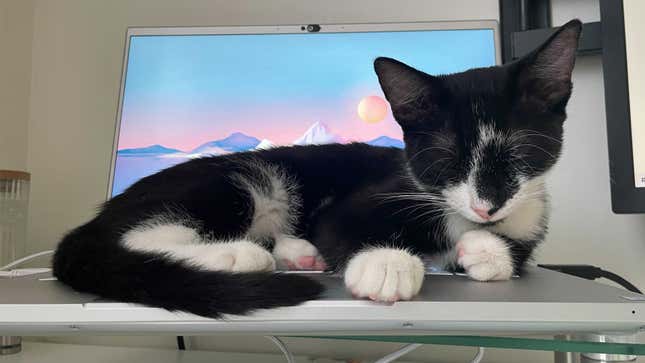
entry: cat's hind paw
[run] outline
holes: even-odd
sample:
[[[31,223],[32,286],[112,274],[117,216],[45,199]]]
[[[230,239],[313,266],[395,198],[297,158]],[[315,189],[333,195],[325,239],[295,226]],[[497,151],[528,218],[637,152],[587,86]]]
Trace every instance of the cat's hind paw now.
[[[464,233],[455,247],[457,251],[458,258],[457,262],[464,268],[469,277],[475,280],[481,281],[500,280],[507,280],[511,278],[514,269],[512,257],[509,249],[505,242],[499,237],[485,230],[477,230]]]
[[[378,301],[389,302],[401,300],[409,300],[417,294],[422,286],[425,270],[421,259],[405,250],[392,248],[377,248],[360,252],[352,257],[347,266],[344,276],[345,284],[354,296]]]
[[[212,270],[240,272],[273,271],[276,267],[276,263],[271,253],[255,243],[250,241],[240,240],[242,241],[224,242],[216,242],[197,246],[199,249],[195,251],[195,256],[189,259],[188,261],[204,266]]]
[[[306,240],[288,236],[282,236],[276,240],[272,253],[280,269],[297,270],[325,270],[327,265],[315,246]]]

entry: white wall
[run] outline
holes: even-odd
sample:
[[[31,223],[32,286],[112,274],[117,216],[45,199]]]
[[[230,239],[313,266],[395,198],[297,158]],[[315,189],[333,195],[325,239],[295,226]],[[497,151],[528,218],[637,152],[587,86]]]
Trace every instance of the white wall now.
[[[0,4],[0,169],[25,170],[26,166],[27,142],[27,129],[29,110],[29,89],[31,73],[31,53],[33,30],[33,0],[2,0]]]
[[[645,288],[645,215],[616,215],[611,212],[608,157],[601,55],[578,57],[574,74],[574,91],[568,107],[568,118],[565,124],[565,139],[563,156],[554,170],[549,183],[552,195],[553,211],[548,237],[538,256],[537,261],[547,263],[582,263],[600,266],[624,276],[641,288]],[[576,0],[557,0],[552,2],[553,25],[561,25],[575,16],[586,22],[600,20],[598,1]]]
[[[498,17],[497,0],[452,0],[449,5],[439,0],[392,1],[388,0],[371,1],[257,0],[224,1],[123,0],[102,1],[72,0],[35,0],[30,114],[28,127],[29,142],[27,163],[33,174],[29,250],[34,251],[53,247],[63,232],[90,217],[105,194],[117,101],[125,30],[127,26],[182,25],[222,25],[411,21],[463,19],[493,19]],[[600,265],[623,275],[645,288],[645,216],[613,216],[610,207],[603,91],[600,57],[592,56],[579,58],[574,75],[575,90],[569,108],[564,155],[551,178],[554,212],[547,242],[538,254],[538,262],[588,263]],[[296,345],[296,351],[351,357],[358,351],[388,351],[395,345],[308,341]],[[274,351],[273,347],[261,338],[218,337],[196,339],[196,346],[221,350]],[[582,0],[554,0],[554,23],[558,24],[576,16],[588,21],[598,19],[597,2]],[[451,348],[430,346],[414,353],[411,358],[430,361],[463,362],[475,352],[469,348]],[[553,354],[544,352],[509,352],[491,350],[486,362],[549,362]],[[172,338],[77,338],[92,343],[173,346]]]

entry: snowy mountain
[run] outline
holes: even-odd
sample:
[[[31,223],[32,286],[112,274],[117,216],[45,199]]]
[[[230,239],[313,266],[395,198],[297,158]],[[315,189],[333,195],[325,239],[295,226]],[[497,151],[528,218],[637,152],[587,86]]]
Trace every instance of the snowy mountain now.
[[[131,148],[119,150],[117,152],[118,155],[123,156],[152,156],[163,155],[168,154],[181,153],[181,151],[176,149],[168,148],[158,144],[139,148]]]
[[[253,149],[260,144],[260,140],[256,138],[239,132],[236,132],[223,139],[207,142],[190,151],[189,154],[219,154],[233,152],[244,151]]]
[[[343,142],[343,138],[331,132],[328,127],[324,124],[319,122],[315,122],[300,138],[296,139],[293,143],[295,145],[324,144]]]
[[[267,139],[263,139],[255,148],[257,150],[269,149],[275,147],[276,145],[271,141]]]
[[[368,144],[374,146],[389,147],[394,147],[401,148],[405,147],[403,141],[386,136],[381,136],[377,138],[366,142]]]

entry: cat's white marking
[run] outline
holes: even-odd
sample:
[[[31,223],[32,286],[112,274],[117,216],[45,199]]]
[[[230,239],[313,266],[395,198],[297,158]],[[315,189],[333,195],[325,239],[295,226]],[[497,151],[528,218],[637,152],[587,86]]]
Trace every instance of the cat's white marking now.
[[[351,258],[345,270],[344,276],[345,284],[352,293],[358,297],[368,297],[373,300],[380,301],[386,301],[409,300],[418,293],[422,285],[425,270],[421,259],[405,250],[393,248],[372,248],[358,253]]]
[[[471,207],[471,203],[475,198],[476,192],[473,187],[474,181],[473,182],[472,172],[470,177],[469,177],[467,182],[461,182],[453,186],[443,189],[442,193],[448,205],[459,213],[460,216],[464,217],[473,222],[478,223],[482,223],[486,222],[483,218],[476,214]]]
[[[543,225],[542,221],[546,214],[546,193],[544,185],[544,175],[529,179],[519,176],[519,189],[512,197],[508,199],[500,209],[494,213],[490,220],[486,220],[476,213],[472,208],[491,209],[491,203],[483,199],[477,194],[476,176],[482,160],[482,150],[491,143],[503,144],[508,142],[507,138],[501,133],[495,130],[490,126],[484,126],[479,129],[479,141],[473,151],[473,156],[470,170],[466,181],[444,189],[442,193],[448,205],[454,209],[463,217],[475,223],[499,222],[494,226],[485,228],[513,238],[532,238],[542,232]],[[458,218],[452,218],[452,224],[462,224],[469,225]],[[452,237],[455,238],[455,233],[451,233]]]
[[[506,143],[506,139],[503,133],[498,131],[491,125],[481,125],[478,131],[479,135],[478,140],[478,144],[476,148],[477,154],[481,154],[481,150],[482,150],[487,146],[491,144],[496,144],[501,145]]]
[[[272,253],[280,269],[292,269],[292,267],[296,269],[322,269],[326,268],[324,260],[320,255],[316,247],[307,240],[285,235],[283,235],[276,239]]]
[[[540,176],[529,180],[521,180],[518,192],[511,198],[504,205],[495,215],[500,214],[504,219],[493,225],[485,228],[489,230],[514,239],[523,240],[529,240],[535,238],[544,231],[544,225],[548,207],[546,199],[546,192],[544,184],[544,176]],[[494,218],[494,220],[498,220],[502,218]]]
[[[477,192],[476,177],[483,161],[483,151],[488,145],[493,144],[504,145],[507,141],[506,137],[500,132],[496,130],[490,125],[482,125],[478,131],[478,142],[473,149],[469,173],[466,180],[443,190],[442,193],[451,207],[457,210],[461,215],[470,220],[477,223],[484,223],[489,221],[484,219],[473,210],[473,206],[474,208],[489,210],[492,206],[490,202],[480,197]],[[492,220],[498,220],[504,218],[510,210],[510,207],[507,211],[503,212],[501,210],[497,212]]]
[[[243,174],[236,174],[232,177],[245,187],[252,197],[253,208],[254,212],[251,224],[247,232],[248,237],[255,240],[270,237],[275,238],[282,234],[289,234],[293,232],[293,228],[298,216],[300,205],[300,199],[297,191],[298,187],[297,183],[278,167],[268,163],[253,159],[246,161],[243,166],[247,169],[246,173],[255,174],[253,178]]]
[[[277,177],[272,175],[269,180],[270,184],[267,192],[250,185],[248,189],[253,199],[254,213],[251,225],[247,233],[250,236],[257,237],[274,236],[279,233],[288,232],[291,227],[288,222],[290,213],[288,200],[289,196],[282,180]]]
[[[459,214],[448,214],[444,220],[444,225],[445,231],[450,240],[454,243],[462,236],[465,232],[481,228],[481,226],[465,218]]]
[[[148,251],[169,247],[171,248],[182,245],[199,244],[203,242],[202,238],[195,229],[179,223],[166,223],[160,218],[147,221],[130,230],[123,235],[123,240],[126,246],[139,250]]]
[[[469,183],[472,188],[475,188],[474,180],[474,176],[477,175],[478,171],[482,164],[484,155],[483,154],[485,149],[490,145],[494,145],[503,146],[508,143],[507,137],[501,132],[497,130],[491,125],[486,124],[479,127],[478,132],[478,140],[477,145],[473,148],[469,176]]]
[[[457,260],[457,252],[454,245],[464,233],[481,228],[479,224],[473,222],[463,217],[460,213],[455,214],[448,214],[444,219],[444,230],[450,244],[447,250],[440,254],[432,256],[433,262],[439,266],[446,268],[453,267]]]
[[[238,241],[224,242],[214,242],[206,245],[207,249],[204,250],[204,256],[190,259],[191,261],[199,264],[203,261],[202,265],[206,267],[212,264],[222,266],[221,260],[229,262],[221,270],[236,272],[271,271],[276,270],[276,264],[274,259],[270,252],[253,242],[245,240]]]
[[[512,276],[513,270],[513,266],[512,257],[508,247],[501,238],[485,230],[475,230],[464,233],[461,237],[456,246],[458,257],[457,261],[466,271],[470,278],[480,281],[499,280],[507,280]]]
[[[270,271],[275,269],[275,261],[270,253],[255,243],[247,240],[225,241],[211,241],[203,240],[195,229],[178,223],[158,223],[153,220],[143,223],[125,233],[122,237],[122,242],[125,247],[131,250],[159,254],[163,257],[178,261],[182,261],[205,269],[238,272],[263,271]]]

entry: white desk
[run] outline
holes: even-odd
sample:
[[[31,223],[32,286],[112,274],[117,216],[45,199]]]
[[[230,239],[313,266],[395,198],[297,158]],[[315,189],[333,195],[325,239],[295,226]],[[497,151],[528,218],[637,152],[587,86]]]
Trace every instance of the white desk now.
[[[578,332],[634,332],[645,329],[645,302],[642,295],[539,268],[532,268],[522,278],[504,282],[479,283],[462,276],[428,275],[419,297],[412,301],[384,304],[352,299],[338,278],[329,276],[316,276],[329,288],[322,299],[291,307],[260,311],[247,316],[227,316],[220,321],[183,313],[175,313],[156,308],[102,301],[93,296],[73,292],[56,281],[35,279],[0,279],[0,335],[121,334],[169,334],[202,335],[242,333],[248,334],[311,335],[395,335],[464,334],[469,335],[527,333],[555,334]]]

